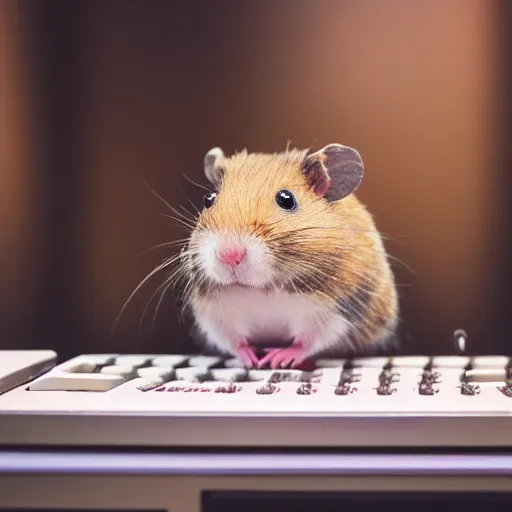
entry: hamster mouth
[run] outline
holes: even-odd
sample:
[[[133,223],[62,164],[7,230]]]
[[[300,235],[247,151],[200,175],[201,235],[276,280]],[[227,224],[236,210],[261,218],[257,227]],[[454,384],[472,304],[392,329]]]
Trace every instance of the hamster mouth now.
[[[222,284],[226,287],[236,287],[248,289],[265,289],[270,288],[271,283],[267,280],[257,279],[256,282],[253,281],[254,275],[250,268],[249,269],[245,266],[229,269],[229,278],[228,282],[224,281]]]
[[[237,281],[233,281],[232,283],[228,284],[222,284],[218,286],[222,289],[229,290],[243,289],[248,290],[259,290],[265,293],[270,293],[273,289],[272,285],[268,284],[263,286],[259,285],[260,286]]]

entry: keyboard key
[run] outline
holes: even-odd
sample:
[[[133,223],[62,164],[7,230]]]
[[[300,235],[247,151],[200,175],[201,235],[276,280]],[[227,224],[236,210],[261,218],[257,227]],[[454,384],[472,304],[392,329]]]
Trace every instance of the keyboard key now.
[[[466,371],[465,376],[465,380],[468,382],[482,383],[487,382],[494,382],[503,384],[506,380],[506,371],[503,369],[490,368],[488,369],[474,369]]]
[[[193,356],[188,361],[188,365],[192,367],[210,368],[222,362],[222,358],[213,356]]]
[[[259,370],[248,370],[247,376],[248,380],[248,381],[255,382],[262,381],[266,381],[274,371],[275,370],[271,370],[265,369],[266,370],[261,370],[257,369]]]
[[[348,360],[346,359],[320,359],[315,362],[315,366],[318,368],[343,368],[343,367]]]
[[[204,368],[192,367],[188,367],[186,368],[177,368],[175,371],[177,379],[195,382],[207,380],[209,378],[209,374],[208,370]]]
[[[170,355],[168,356],[161,356],[155,357],[152,361],[152,365],[155,366],[167,368],[174,368],[183,364],[186,363],[190,356],[176,355]]]
[[[393,362],[391,357],[372,357],[370,358],[358,358],[351,360],[349,364],[354,367],[377,368],[382,368]]]
[[[115,359],[115,364],[121,366],[130,366],[136,368],[142,367],[149,363],[151,359],[149,356],[139,355],[120,355]]]
[[[94,365],[109,365],[114,363],[116,356],[111,354],[102,354],[98,355],[94,354],[89,355],[85,355],[80,357],[84,362]]]
[[[61,373],[55,372],[43,377],[39,380],[31,384],[29,388],[32,391],[73,391],[96,392],[106,392],[126,381],[122,376],[96,373],[92,374],[87,374]]]
[[[509,358],[505,356],[479,356],[472,358],[471,365],[471,369],[505,369],[509,361]]]
[[[244,365],[242,361],[240,359],[236,358],[231,358],[224,361],[224,366],[227,368],[240,368],[244,367]]]
[[[436,356],[432,358],[432,365],[439,368],[463,368],[467,366],[470,361],[470,357],[460,356]]]
[[[170,380],[174,378],[175,372],[173,369],[152,366],[154,367],[150,367],[140,368],[137,370],[137,374],[139,377],[152,380],[153,379],[161,379],[165,381]]]
[[[430,362],[431,358],[426,356],[405,356],[403,357],[393,358],[391,363],[394,368],[416,368],[423,369]]]
[[[221,369],[214,369],[210,370],[211,375],[215,381],[228,382],[238,382],[247,380],[248,376],[248,372],[243,369],[219,368]]]
[[[123,377],[126,379],[134,377],[136,373],[134,368],[130,366],[124,365],[112,365],[103,367],[100,371],[101,374],[116,375]]]

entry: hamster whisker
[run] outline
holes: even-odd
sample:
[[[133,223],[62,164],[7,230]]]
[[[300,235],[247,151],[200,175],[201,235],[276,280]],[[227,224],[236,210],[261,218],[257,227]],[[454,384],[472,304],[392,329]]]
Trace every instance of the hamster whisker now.
[[[283,234],[273,235],[267,238],[268,242],[284,244],[289,243],[291,248],[301,243],[306,244],[310,244],[318,242],[324,242],[331,241],[336,244],[333,248],[342,253],[346,253],[350,250],[354,253],[359,253],[366,251],[371,254],[385,255],[391,260],[400,264],[412,274],[416,276],[416,272],[407,263],[386,251],[365,244],[340,243],[339,237],[322,236],[317,238],[309,237],[303,237],[293,236],[296,232],[299,236],[303,230],[298,230],[294,231],[290,230]],[[365,262],[365,258],[359,258],[353,255],[352,254],[351,259],[358,259],[358,261]],[[327,229],[325,228],[317,228],[320,229]]]
[[[164,199],[151,187],[143,180],[144,185],[172,212],[177,216],[162,214],[158,214],[172,219],[181,224],[189,230],[193,230],[197,221],[197,217],[180,205],[181,208],[185,211],[186,215],[182,212],[174,208]]]
[[[138,329],[140,335],[143,321],[146,314],[147,310],[149,307],[154,298],[162,288],[164,288],[167,282],[168,281],[164,281],[164,283],[158,286],[156,290],[153,293],[147,302],[144,308],[140,319]]]
[[[168,218],[169,218],[177,222],[187,229],[187,231],[192,230],[196,227],[195,226],[192,221],[185,220],[175,216],[167,214],[159,214],[157,215],[162,216]]]
[[[366,251],[366,252],[378,254],[387,256],[391,260],[400,264],[412,274],[416,276],[416,272],[406,263],[402,260],[393,255],[388,252],[371,247],[365,245],[353,244],[349,246],[345,246],[345,249],[349,248],[352,249],[356,249],[358,253]],[[364,262],[365,260],[362,256],[357,257],[353,256],[351,258],[359,261]]]
[[[144,185],[165,205],[168,209],[176,214],[176,215],[181,216],[186,220],[192,222],[193,224],[195,220],[196,220],[192,214],[186,210],[185,210],[190,216],[191,214],[191,218],[184,217],[182,213],[178,211],[174,208],[164,199],[152,188],[144,181],[143,180]]]
[[[183,218],[187,218],[195,223],[197,219],[196,215],[188,210],[182,205],[178,205],[178,206],[184,213]],[[196,210],[198,216],[201,213],[198,211],[196,206],[195,206],[189,198],[189,201],[194,209]]]
[[[317,265],[314,265],[315,261],[310,262],[297,258],[295,259],[289,258],[287,259],[283,259],[282,261],[292,265],[295,264],[294,266],[299,267],[298,270],[307,269],[312,271],[313,275],[318,274],[330,280],[330,282],[336,282],[339,280],[328,273],[323,271],[322,268]]]
[[[196,182],[189,177],[183,172],[181,174],[192,184],[208,192],[212,191],[211,190],[204,186]]]
[[[162,270],[166,268],[172,264],[174,260],[172,257],[171,259],[167,259],[162,263],[160,264],[147,274],[130,295],[127,300],[122,307],[114,323],[112,330],[114,331],[120,319],[126,308],[138,291],[155,275]]]
[[[187,199],[195,211],[197,213],[193,215],[196,219],[200,216],[201,212],[200,211],[194,203],[188,198]]]
[[[284,257],[280,259],[280,264],[292,270],[294,275],[302,270],[306,269],[310,271],[308,274],[308,278],[316,283],[319,290],[325,287],[325,283],[319,278],[323,277],[331,282],[335,282],[339,283],[338,279],[328,273],[323,271],[320,265],[314,265],[315,262],[311,263],[298,259]],[[300,275],[293,277],[306,286],[306,283]],[[314,291],[313,287],[310,284],[305,287],[310,291]]]
[[[152,271],[147,274],[130,295],[120,311],[116,319],[112,328],[112,332],[114,332],[122,315],[127,307],[134,297],[150,279],[163,270],[177,263],[179,267],[175,272],[175,273],[179,271],[184,275],[186,274],[185,269],[181,270],[183,258],[190,254],[190,251],[186,250],[179,251],[179,253],[164,259],[164,261],[155,267]],[[154,298],[154,293],[152,297],[149,302]]]
[[[156,293],[162,290],[153,315],[152,324],[152,330],[154,329],[156,318],[160,307],[166,294],[171,286],[176,285],[180,279],[186,277],[185,270],[185,264],[180,263],[176,269],[166,278],[161,286],[159,286],[157,290],[148,303],[149,304]],[[141,321],[144,316],[143,314]]]
[[[305,295],[309,292],[314,292],[318,295],[324,297],[328,303],[331,299],[327,292],[323,291],[314,288],[300,276],[297,276],[292,279],[286,280],[286,284],[291,285],[292,287],[298,295]],[[303,291],[298,290],[294,281],[298,281],[303,287]],[[318,285],[321,285],[321,281],[313,278]]]
[[[157,305],[154,312],[152,320],[152,330],[153,332],[154,328],[159,309],[167,292],[172,284],[172,283],[169,282],[164,288],[157,303]]]
[[[344,289],[346,285],[344,281],[337,278],[330,273],[326,268],[325,272],[322,268],[322,261],[319,259],[318,261],[312,260],[307,261],[291,258],[286,259],[281,260],[289,266],[297,267],[299,271],[306,269],[310,271],[308,274],[308,279],[319,285],[319,288],[324,288],[331,284],[335,284],[336,288],[340,290]],[[348,273],[361,280],[365,279],[371,282],[377,281],[376,276],[373,276],[367,272],[362,272],[357,268],[352,268],[348,267]],[[307,286],[302,278],[294,278],[299,280],[310,291],[318,291],[311,286]],[[367,292],[373,296],[379,295],[375,292]],[[321,280],[320,277],[324,277],[325,281]]]
[[[284,233],[282,232],[279,234],[291,234],[296,233],[301,234],[305,231],[313,231],[318,230],[323,232],[329,230],[337,232],[353,232],[357,233],[374,235],[376,232],[382,239],[397,242],[391,236],[379,231],[375,230],[361,229],[355,228],[351,226],[341,225],[336,226],[311,226],[305,227],[295,230],[288,230]],[[268,224],[264,227],[271,228],[280,223],[289,219],[278,219],[280,220]]]
[[[166,200],[162,198],[162,196],[157,193],[154,189],[147,184],[147,182],[143,181],[144,184],[148,189],[151,192],[170,210],[178,214],[178,213]]]
[[[184,247],[189,243],[190,238],[182,238],[184,239],[179,239],[168,242],[161,243],[151,247],[140,253],[136,256],[140,256],[149,252],[160,248],[169,247],[181,246]]]
[[[395,262],[403,266],[406,270],[410,272],[411,274],[416,275],[416,272],[408,264],[396,257],[390,254],[383,251],[378,251],[382,254],[385,254],[391,262]],[[358,257],[352,257],[353,260],[364,262],[364,258]],[[359,247],[358,250],[360,249]]]

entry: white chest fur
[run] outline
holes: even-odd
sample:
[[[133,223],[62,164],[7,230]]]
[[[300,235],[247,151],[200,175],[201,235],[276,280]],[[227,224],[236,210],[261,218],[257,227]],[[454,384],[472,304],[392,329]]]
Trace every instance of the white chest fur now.
[[[305,345],[307,352],[313,353],[341,342],[348,329],[348,323],[342,316],[326,308],[324,304],[307,296],[278,291],[268,292],[251,288],[231,287],[226,289],[214,299],[207,300],[203,299],[196,301],[193,306],[197,322],[204,333],[209,343],[224,351],[233,352],[233,347],[242,340],[255,344],[261,344],[291,341],[298,338]]]

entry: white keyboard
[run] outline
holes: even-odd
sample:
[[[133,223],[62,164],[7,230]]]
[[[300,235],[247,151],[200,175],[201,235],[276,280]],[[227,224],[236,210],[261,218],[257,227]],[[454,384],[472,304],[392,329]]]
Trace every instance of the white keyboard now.
[[[47,370],[57,356],[52,352],[0,352],[4,379],[0,373],[0,445],[52,445],[197,446],[392,447],[512,446],[512,365],[506,356],[463,356],[368,358],[348,360],[317,360],[314,367],[301,370],[244,369],[238,360],[211,356],[94,354],[79,356]],[[35,378],[34,368],[43,373]],[[6,368],[10,356],[12,365]]]

